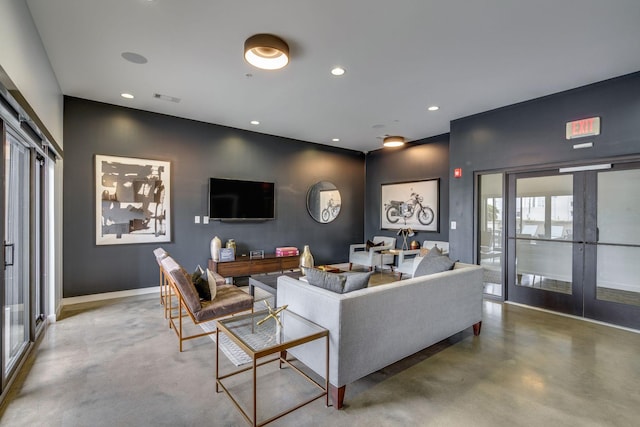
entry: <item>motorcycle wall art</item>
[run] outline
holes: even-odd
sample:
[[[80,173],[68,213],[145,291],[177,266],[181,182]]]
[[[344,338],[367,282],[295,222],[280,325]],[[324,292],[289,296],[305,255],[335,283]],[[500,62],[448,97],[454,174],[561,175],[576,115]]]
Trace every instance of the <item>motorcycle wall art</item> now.
[[[438,231],[438,201],[439,179],[432,180],[382,185],[382,192],[381,229],[394,229],[410,227],[415,230],[430,231]]]

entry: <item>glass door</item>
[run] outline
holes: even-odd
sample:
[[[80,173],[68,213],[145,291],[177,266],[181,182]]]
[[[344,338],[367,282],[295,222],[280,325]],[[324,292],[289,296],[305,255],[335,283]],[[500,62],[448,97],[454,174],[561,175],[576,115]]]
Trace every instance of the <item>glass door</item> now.
[[[29,341],[29,311],[30,306],[29,291],[29,235],[30,183],[29,179],[30,163],[30,151],[12,132],[7,132],[4,147],[4,237],[3,248],[4,280],[2,322],[2,339],[4,379],[13,370],[26,347]]]
[[[514,301],[629,327],[640,329],[640,230],[640,163],[602,164],[596,167],[572,168],[567,174],[561,171],[510,174],[508,178],[508,255],[507,262],[508,300]]]
[[[503,278],[504,274],[503,267],[503,218],[504,214],[503,191],[503,173],[493,173],[480,175],[478,181],[479,190],[478,205],[478,244],[477,259],[484,270],[483,282],[485,294],[499,298],[503,297]]]

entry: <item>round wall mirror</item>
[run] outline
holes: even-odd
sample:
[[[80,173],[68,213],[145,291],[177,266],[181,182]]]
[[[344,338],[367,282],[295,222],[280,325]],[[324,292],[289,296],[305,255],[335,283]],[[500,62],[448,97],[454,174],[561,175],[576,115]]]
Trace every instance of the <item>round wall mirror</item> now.
[[[340,193],[332,182],[325,181],[320,181],[310,187],[307,196],[307,208],[310,215],[319,223],[329,223],[336,219],[341,209],[341,198]]]

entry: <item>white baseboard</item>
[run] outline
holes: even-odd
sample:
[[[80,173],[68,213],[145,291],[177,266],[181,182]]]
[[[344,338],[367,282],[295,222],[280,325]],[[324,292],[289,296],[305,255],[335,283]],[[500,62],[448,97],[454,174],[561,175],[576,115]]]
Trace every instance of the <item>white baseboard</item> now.
[[[155,293],[159,293],[159,285],[150,287],[121,291],[87,295],[74,297],[63,298],[62,302],[62,306],[72,305],[77,304],[111,299],[127,297]]]
[[[578,316],[559,312],[542,308],[532,306],[520,303],[509,301],[504,301],[504,303],[512,305],[530,309],[561,316],[584,321],[592,323],[610,327],[627,331],[635,333],[640,334],[640,330],[635,329],[627,327],[617,325],[601,321]]]

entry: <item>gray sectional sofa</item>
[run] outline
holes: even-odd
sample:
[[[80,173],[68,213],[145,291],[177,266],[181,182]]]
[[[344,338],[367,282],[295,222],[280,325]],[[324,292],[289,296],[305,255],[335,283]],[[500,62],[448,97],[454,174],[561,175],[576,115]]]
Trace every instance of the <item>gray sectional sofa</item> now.
[[[479,335],[482,316],[483,272],[480,266],[457,262],[453,270],[399,281],[342,294],[313,286],[303,281],[285,276],[278,278],[277,299],[279,305],[288,305],[288,309],[330,330],[330,390],[334,408],[341,409],[346,385],[434,344],[467,328],[472,327],[475,335]],[[290,350],[291,354],[320,375],[324,375],[325,365],[325,351],[321,344],[313,342]]]

